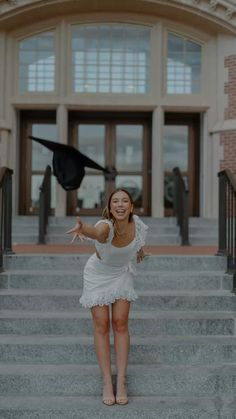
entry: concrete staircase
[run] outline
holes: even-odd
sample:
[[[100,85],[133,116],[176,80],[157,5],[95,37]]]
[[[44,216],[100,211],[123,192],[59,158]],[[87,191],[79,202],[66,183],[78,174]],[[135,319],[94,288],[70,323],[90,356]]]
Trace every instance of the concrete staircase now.
[[[222,256],[152,256],[139,265],[136,287],[140,297],[132,306],[130,318],[131,346],[127,379],[130,401],[128,405],[107,407],[101,403],[101,379],[94,352],[90,312],[79,305],[82,282],[82,269],[88,255],[10,255],[5,258],[6,271],[0,275],[0,419],[83,419],[88,418],[141,419],[235,419],[236,405],[236,296],[231,293],[232,279],[230,275],[225,274],[226,262]],[[114,366],[114,353],[112,359]]]
[[[179,230],[176,224],[176,219],[171,217],[163,218],[143,217],[144,222],[150,227],[147,242],[148,245],[176,245],[180,244]],[[189,227],[189,236],[191,245],[217,245],[217,219],[190,218]],[[13,244],[26,243],[34,244],[38,242],[38,217],[22,216],[14,217],[13,224]],[[75,217],[51,217],[50,219],[47,238],[47,243],[52,244],[68,244],[71,238],[64,233],[75,224]],[[83,217],[83,221],[91,223],[95,223],[98,219],[97,217]]]

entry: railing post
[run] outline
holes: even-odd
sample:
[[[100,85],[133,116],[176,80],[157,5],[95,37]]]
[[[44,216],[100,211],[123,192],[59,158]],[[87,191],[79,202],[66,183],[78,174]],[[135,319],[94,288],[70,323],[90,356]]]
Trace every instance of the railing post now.
[[[51,167],[47,166],[45,171],[44,178],[42,184],[40,188],[39,205],[39,225],[38,244],[44,244],[46,243],[45,236],[47,232],[47,228],[49,216],[51,205]]]
[[[226,181],[224,176],[220,173],[218,174],[219,180],[219,204],[218,225],[219,232],[218,239],[218,248],[217,255],[226,255],[227,251],[226,240],[226,224],[227,220],[226,207]]]
[[[3,230],[3,191],[0,187],[0,272],[3,272],[3,248],[2,244]]]
[[[188,192],[186,189],[183,194],[183,213],[182,232],[182,241],[181,245],[184,246],[188,246],[190,245],[189,240],[189,225],[188,206]]]
[[[188,202],[188,190],[180,171],[178,167],[173,168],[174,178],[174,213],[177,219],[177,225],[179,226],[181,238],[181,246],[190,246],[189,237],[189,225]]]
[[[13,253],[12,248],[12,173],[14,172],[9,170],[6,174],[6,176],[4,184],[4,215],[4,234],[3,232],[4,238],[4,253],[9,253],[7,254]]]
[[[45,244],[45,210],[44,201],[45,201],[44,197],[44,193],[40,187],[39,205],[39,231],[38,244]]]

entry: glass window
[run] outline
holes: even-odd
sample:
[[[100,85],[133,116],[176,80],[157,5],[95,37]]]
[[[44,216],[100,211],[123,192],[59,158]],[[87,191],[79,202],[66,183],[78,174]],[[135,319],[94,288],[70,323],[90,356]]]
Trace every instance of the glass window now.
[[[73,78],[73,92],[84,92],[141,93],[145,93],[149,91],[150,77],[150,28],[145,26],[122,24],[89,24],[85,25],[77,25],[72,27],[72,56]]]
[[[168,36],[168,47],[167,70],[167,93],[172,94],[189,94],[200,93],[201,87],[201,64],[202,46],[182,37],[169,33]]]
[[[51,92],[55,90],[55,32],[47,32],[23,40],[19,42],[19,86],[20,92]]]
[[[119,171],[139,171],[143,169],[143,125],[132,125],[129,124],[125,125],[116,125],[116,169]]]

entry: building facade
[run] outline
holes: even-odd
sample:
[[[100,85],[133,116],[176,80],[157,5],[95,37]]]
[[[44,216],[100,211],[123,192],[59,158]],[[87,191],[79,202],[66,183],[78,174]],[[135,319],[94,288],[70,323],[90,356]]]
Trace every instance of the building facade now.
[[[231,0],[108,0],[0,0],[0,166],[8,166],[14,169],[14,214],[36,214],[38,207],[39,188],[45,168],[52,160],[52,153],[27,138],[32,135],[65,144],[73,145],[103,166],[116,167],[118,174],[114,180],[106,180],[102,173],[89,169],[78,191],[66,193],[52,177],[52,209],[57,216],[80,214],[99,214],[106,195],[116,186],[128,188],[134,196],[137,213],[158,217],[171,215],[173,206],[173,185],[172,168],[179,166],[189,187],[189,208],[191,216],[217,217],[218,197],[218,171],[227,167],[236,173],[236,1]]]

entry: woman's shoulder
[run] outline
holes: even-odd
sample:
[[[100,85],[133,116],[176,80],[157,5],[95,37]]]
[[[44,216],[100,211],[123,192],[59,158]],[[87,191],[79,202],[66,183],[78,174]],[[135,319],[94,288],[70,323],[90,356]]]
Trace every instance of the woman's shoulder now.
[[[147,231],[149,227],[141,220],[139,216],[135,215],[133,215],[133,219],[135,223],[136,229],[136,242],[137,250],[139,250],[143,245],[144,247],[145,243],[147,235]]]
[[[140,229],[148,230],[147,229],[149,228],[148,225],[147,225],[143,222],[139,216],[134,214],[133,217],[133,219],[137,228]]]
[[[109,231],[107,239],[108,240],[104,243],[102,243],[96,242],[102,245],[109,243],[112,239],[114,234],[114,227],[112,221],[108,219],[104,218],[102,218],[95,223],[95,227],[97,227],[99,225],[108,225],[109,227]]]
[[[95,223],[95,227],[101,224],[105,224],[109,225],[110,228],[113,227],[113,224],[111,220],[104,218],[103,218],[99,220]]]

